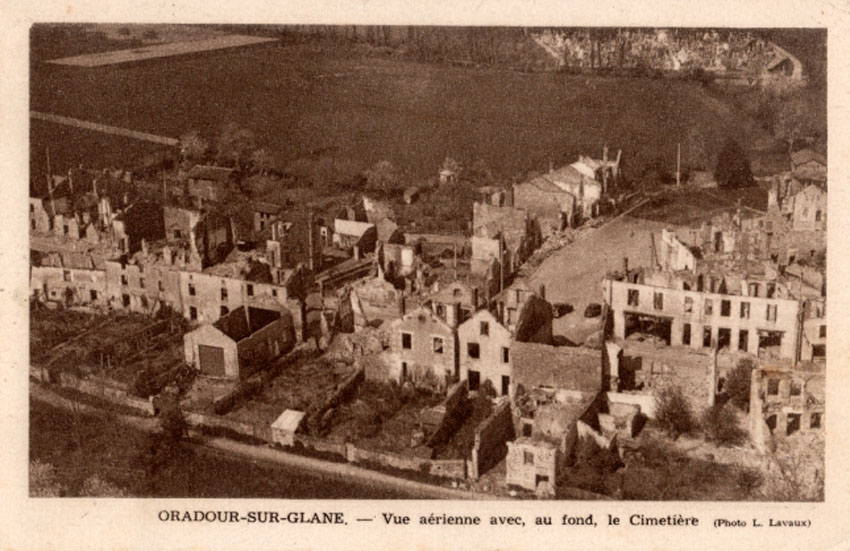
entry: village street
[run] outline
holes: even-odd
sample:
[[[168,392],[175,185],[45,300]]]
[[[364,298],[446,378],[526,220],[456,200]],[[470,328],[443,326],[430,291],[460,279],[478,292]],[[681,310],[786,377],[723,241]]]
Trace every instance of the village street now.
[[[574,309],[571,313],[554,321],[553,330],[555,334],[564,336],[577,345],[599,329],[600,317],[584,318],[585,309],[589,303],[602,303],[601,282],[609,271],[623,270],[623,261],[627,256],[630,267],[650,266],[652,261],[651,235],[668,226],[662,223],[633,218],[627,215],[613,220],[598,228],[584,233],[574,242],[555,252],[543,262],[531,278],[531,286],[535,289],[544,284],[547,300],[553,303],[564,302],[571,304]]]

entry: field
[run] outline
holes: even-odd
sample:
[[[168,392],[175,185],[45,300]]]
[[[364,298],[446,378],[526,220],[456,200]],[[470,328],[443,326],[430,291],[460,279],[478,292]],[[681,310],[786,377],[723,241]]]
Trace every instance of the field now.
[[[571,161],[580,153],[600,154],[604,143],[623,151],[623,164],[634,174],[656,156],[672,167],[678,141],[693,128],[700,133],[710,149],[731,134],[746,143],[758,143],[762,132],[752,120],[699,85],[683,81],[567,75],[560,73],[523,73],[482,68],[465,68],[416,62],[336,48],[293,45],[218,53],[125,67],[83,69],[36,63],[32,64],[31,109],[174,137],[193,128],[213,139],[228,121],[252,130],[259,141],[284,164],[318,154],[364,168],[386,158],[414,179],[434,175],[444,157],[451,156],[467,164],[477,160],[505,179]],[[95,167],[116,163],[123,155],[129,163],[143,144],[127,144],[128,148],[93,146],[78,154],[79,143],[34,126],[33,173],[43,174],[44,152],[36,149],[49,143],[56,167],[76,161]]]

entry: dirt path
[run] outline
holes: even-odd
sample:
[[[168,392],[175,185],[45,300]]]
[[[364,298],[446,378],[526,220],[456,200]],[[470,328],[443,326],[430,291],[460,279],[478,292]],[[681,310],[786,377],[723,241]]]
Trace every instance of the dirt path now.
[[[30,116],[35,119],[53,123],[66,125],[84,129],[150,142],[162,145],[175,147],[179,146],[179,140],[173,138],[116,127],[69,117],[34,111],[30,111]]]

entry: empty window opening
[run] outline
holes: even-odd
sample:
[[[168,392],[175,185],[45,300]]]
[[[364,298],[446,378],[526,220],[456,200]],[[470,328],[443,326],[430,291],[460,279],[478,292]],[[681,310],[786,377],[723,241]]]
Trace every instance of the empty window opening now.
[[[505,375],[501,376],[501,395],[508,395],[510,391],[510,377]]]
[[[687,345],[691,345],[691,324],[687,323],[683,325],[682,344]]]
[[[775,429],[777,425],[777,415],[775,414],[771,414],[773,415],[768,416],[765,421],[771,434],[773,434]]]
[[[467,344],[467,356],[472,359],[480,359],[480,348],[478,343],[473,343],[471,342]]]
[[[802,386],[800,382],[796,380],[793,380],[790,382],[789,393],[790,396],[800,396],[802,392]]]
[[[402,348],[405,349],[412,349],[412,334],[408,333],[402,333],[401,338],[402,336]]]
[[[653,306],[655,310],[663,310],[663,293],[655,292],[653,296]]]
[[[625,321],[625,338],[641,341],[648,340],[661,341],[667,345],[671,345],[672,318],[626,312],[624,315]]]
[[[723,317],[729,317],[731,314],[731,301],[727,300],[721,300],[721,304],[720,315]]]
[[[769,379],[767,386],[767,395],[773,396],[778,395],[779,391],[779,379]]]
[[[627,304],[630,306],[639,306],[639,290],[635,289],[628,289]]]
[[[444,342],[443,338],[439,337],[434,337],[433,342],[433,352],[436,354],[443,354],[444,346]]]
[[[731,343],[731,329],[727,328],[718,328],[718,341],[717,345],[719,350],[725,349],[730,347]]]
[[[687,313],[691,313],[693,310],[693,298],[691,297],[685,297],[684,302],[684,312]]]
[[[509,363],[510,359],[510,349],[507,347],[502,347],[502,362],[505,363]]]
[[[190,306],[190,319],[193,320],[197,320],[198,318],[197,308],[193,306]]]
[[[749,319],[750,315],[750,303],[748,302],[741,302],[740,305],[740,318],[743,319]]]
[[[783,337],[783,333],[776,331],[759,331],[758,352],[758,356],[761,358],[779,358],[780,356]]]
[[[826,354],[826,345],[821,344],[817,344],[812,346],[812,357],[816,359],[821,359],[825,358]]]
[[[706,348],[711,348],[712,344],[711,326],[707,326],[703,328],[703,341],[702,346]]]
[[[819,328],[819,338],[826,338],[826,325],[821,325]]]
[[[196,294],[195,286],[194,285],[190,283],[188,287],[188,291],[190,296],[195,296]]]
[[[480,322],[480,335],[483,336],[489,336],[489,323],[487,322]]]
[[[524,464],[529,465],[534,465],[534,456],[533,452],[528,451],[524,451]]]
[[[810,418],[810,429],[819,429],[822,425],[822,414],[817,412],[811,413]]]
[[[796,413],[789,413],[787,416],[786,431],[786,435],[791,435],[800,430],[801,420],[801,415]]]
[[[472,391],[478,390],[480,386],[480,372],[473,370],[468,370],[468,376],[469,390]]]
[[[707,316],[711,316],[713,313],[713,303],[712,299],[705,299],[704,308],[704,315]]]
[[[738,349],[742,351],[748,351],[748,330],[739,330],[739,336]]]

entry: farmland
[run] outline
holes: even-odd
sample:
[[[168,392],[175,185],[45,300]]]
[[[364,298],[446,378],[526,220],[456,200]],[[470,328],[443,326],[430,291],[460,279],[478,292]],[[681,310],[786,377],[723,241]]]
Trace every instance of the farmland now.
[[[517,72],[483,68],[466,68],[401,60],[385,54],[307,45],[289,45],[219,53],[130,66],[84,69],[35,63],[32,70],[31,109],[173,137],[193,128],[213,139],[228,121],[252,130],[258,139],[284,165],[316,153],[364,168],[386,158],[414,179],[432,175],[447,154],[465,163],[480,161],[502,179],[573,160],[580,153],[598,153],[605,142],[624,151],[624,164],[633,175],[657,156],[672,166],[678,139],[695,128],[712,148],[726,136],[760,136],[762,131],[742,112],[695,83],[673,80]],[[41,123],[33,125],[33,174],[43,173],[44,154],[35,147],[49,144],[59,171],[78,161],[96,167],[133,159],[144,145],[132,142],[113,147],[103,144],[120,138],[88,136],[88,131],[45,129]],[[77,154],[78,138],[91,146]]]

